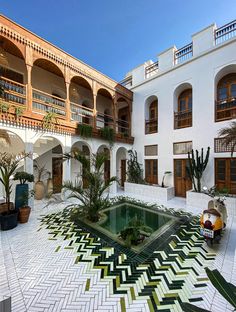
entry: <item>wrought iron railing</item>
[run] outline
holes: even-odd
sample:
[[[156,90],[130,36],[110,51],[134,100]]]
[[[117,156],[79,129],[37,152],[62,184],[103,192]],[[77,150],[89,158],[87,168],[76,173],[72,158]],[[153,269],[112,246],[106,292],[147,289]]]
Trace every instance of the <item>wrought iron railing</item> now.
[[[179,49],[175,52],[175,64],[179,64],[191,58],[193,54],[193,44],[191,43]]]
[[[233,21],[215,30],[215,43],[216,45],[224,42],[236,36],[236,20]]]

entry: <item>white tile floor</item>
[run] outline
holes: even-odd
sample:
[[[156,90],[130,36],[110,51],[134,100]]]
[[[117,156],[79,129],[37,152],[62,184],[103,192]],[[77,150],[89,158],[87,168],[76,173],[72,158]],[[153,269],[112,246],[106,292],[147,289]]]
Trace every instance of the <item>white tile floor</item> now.
[[[10,295],[12,296],[12,312],[29,311],[97,311],[101,312],[110,311],[121,311],[121,306],[120,301],[122,296],[126,304],[126,312],[150,311],[146,300],[138,300],[130,301],[128,296],[124,296],[111,294],[109,289],[110,281],[105,279],[101,280],[99,270],[92,269],[90,263],[82,263],[74,264],[75,256],[73,250],[63,248],[68,242],[61,240],[60,244],[55,240],[49,240],[48,230],[42,228],[39,232],[39,216],[55,210],[62,210],[63,204],[49,208],[44,208],[42,202],[36,202],[28,224],[20,225],[13,230],[6,232],[1,232],[0,249],[0,301]],[[229,220],[223,239],[220,244],[213,247],[213,252],[218,252],[213,266],[222,272],[225,278],[236,285],[236,257],[235,253],[236,241],[236,218]],[[204,291],[204,303],[200,305],[212,311],[234,311],[231,307],[214,289],[210,284]],[[193,207],[186,207],[185,200],[181,198],[175,198],[167,203],[157,203],[177,209],[185,209],[197,213],[201,212]],[[148,202],[156,202],[156,200],[144,197],[132,196],[132,194],[125,194],[125,195]],[[90,282],[90,289],[86,292],[86,284],[89,278]],[[56,253],[55,251],[59,245],[62,247]],[[118,195],[124,195],[121,191]]]

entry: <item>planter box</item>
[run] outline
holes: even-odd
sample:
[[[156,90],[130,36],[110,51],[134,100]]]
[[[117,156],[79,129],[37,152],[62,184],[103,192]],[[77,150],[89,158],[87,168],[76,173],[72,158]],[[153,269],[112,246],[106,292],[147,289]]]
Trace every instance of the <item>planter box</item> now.
[[[124,187],[125,192],[143,196],[151,197],[156,199],[158,200],[159,199],[165,201],[167,201],[173,198],[174,196],[174,187],[167,187],[163,188],[159,186],[149,185],[137,184],[133,183],[125,182]]]
[[[186,198],[186,205],[198,208],[202,209],[200,210],[202,211],[208,208],[208,203],[212,198],[209,196],[203,193],[199,193],[192,191],[187,191]],[[232,216],[236,216],[236,197],[226,197],[226,198],[225,202],[228,215]]]

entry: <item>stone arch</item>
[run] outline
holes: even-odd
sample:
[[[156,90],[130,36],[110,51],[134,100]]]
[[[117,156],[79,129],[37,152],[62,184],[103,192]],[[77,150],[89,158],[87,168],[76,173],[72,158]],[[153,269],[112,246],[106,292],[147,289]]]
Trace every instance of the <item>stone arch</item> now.
[[[173,100],[174,112],[177,112],[178,110],[178,101],[179,97],[181,94],[182,93],[186,90],[190,90],[190,88],[193,92],[192,84],[185,82],[187,83],[183,83],[177,86],[174,91],[173,95],[174,99]]]
[[[128,154],[128,150],[124,147],[119,147],[116,152],[116,175],[120,182],[120,186],[123,187],[124,187],[124,183],[126,180],[127,164]]]
[[[33,64],[31,76],[32,76],[32,88],[46,93],[49,95],[53,95],[53,92],[57,92],[57,93],[62,99],[66,99],[66,91],[65,78],[62,69],[57,65],[53,62],[43,58],[37,58],[34,62]]]
[[[22,84],[26,84],[27,80],[27,71],[25,61],[25,49],[20,45],[17,46],[14,42],[2,36],[0,36],[0,48],[2,51],[0,54],[0,61],[1,71],[0,75],[4,77]]]

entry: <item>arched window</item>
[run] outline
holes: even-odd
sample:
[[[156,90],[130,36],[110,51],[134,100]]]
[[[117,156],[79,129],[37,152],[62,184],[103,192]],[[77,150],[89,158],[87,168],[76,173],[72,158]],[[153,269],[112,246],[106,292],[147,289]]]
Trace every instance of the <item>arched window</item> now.
[[[218,82],[217,89],[216,114],[216,120],[220,120],[231,119],[236,117],[236,75],[234,72],[233,74],[229,74],[225,76]]]
[[[183,128],[192,126],[192,89],[184,89],[186,90],[182,91],[178,97],[177,112],[175,112],[175,119],[174,123],[175,125],[175,129]]]
[[[178,112],[186,112],[192,109],[192,89],[189,89],[185,90],[179,95],[178,102]]]
[[[157,107],[158,103],[156,99],[150,103],[148,111],[148,120],[146,120],[146,127],[145,132],[146,134],[157,133],[157,117],[158,119]]]

